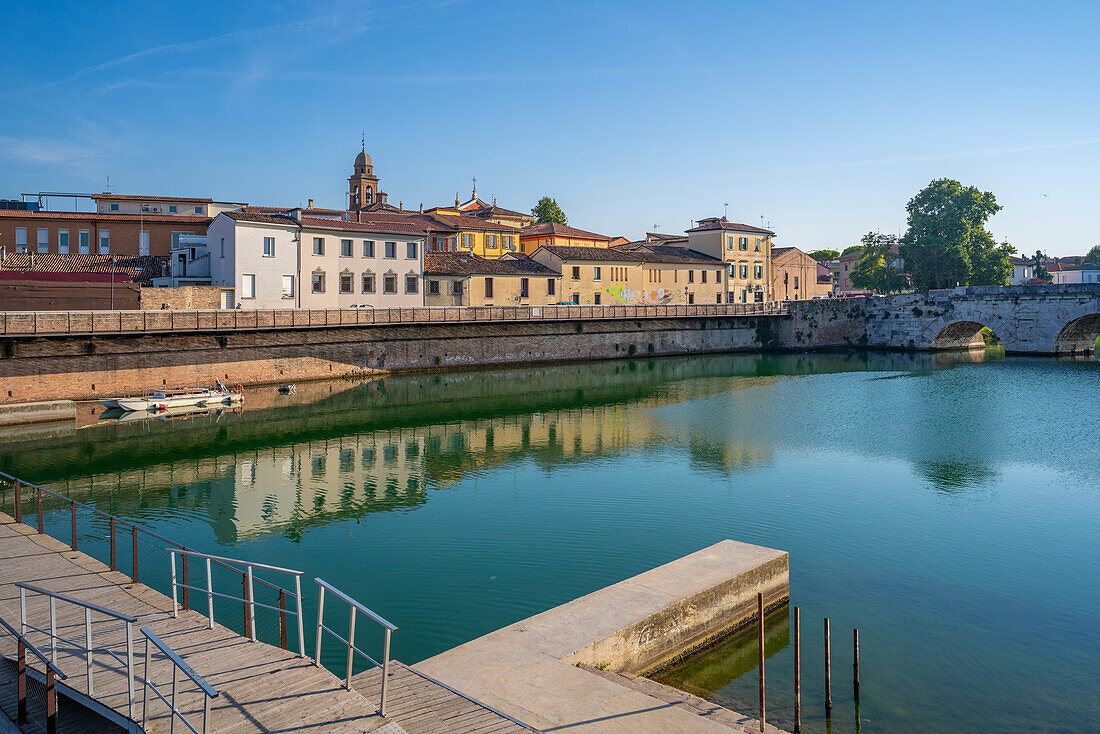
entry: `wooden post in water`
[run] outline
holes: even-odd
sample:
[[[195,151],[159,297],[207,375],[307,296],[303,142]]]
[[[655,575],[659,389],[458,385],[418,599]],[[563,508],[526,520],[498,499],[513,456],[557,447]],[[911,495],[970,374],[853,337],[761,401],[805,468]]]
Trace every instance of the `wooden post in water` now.
[[[794,653],[794,734],[800,734],[801,730],[800,715],[800,625],[799,607],[794,607],[794,635],[793,639]]]
[[[858,629],[853,629],[853,681],[854,695],[858,700],[860,685],[859,662],[859,636]]]
[[[831,692],[831,661],[830,638],[829,619],[824,617],[824,644],[825,666],[825,697],[826,717],[830,716],[832,707]]]
[[[765,704],[765,634],[764,611],[764,601],[763,592],[758,592],[758,630],[759,652],[759,688],[760,722],[760,731],[765,732],[766,711]]]

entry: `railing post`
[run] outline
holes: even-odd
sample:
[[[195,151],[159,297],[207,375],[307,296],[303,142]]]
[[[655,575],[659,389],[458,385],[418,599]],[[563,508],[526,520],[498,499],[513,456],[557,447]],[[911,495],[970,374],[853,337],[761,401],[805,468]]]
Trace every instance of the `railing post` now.
[[[114,516],[111,516],[109,522],[110,570],[115,571],[117,567],[116,564],[116,520]]]
[[[36,492],[37,496],[37,513],[38,531],[40,534],[44,534],[44,518],[42,500],[42,489],[39,487]]]
[[[143,684],[142,707],[142,730],[146,729],[148,713],[148,689],[151,684],[150,679],[150,641],[147,635],[145,641],[144,669]]]
[[[57,708],[55,684],[55,675],[52,667],[47,666],[46,675],[46,730],[47,734],[56,734],[57,730]]]
[[[316,641],[315,652],[315,665],[321,666],[321,662],[320,658],[321,652],[321,641],[323,622],[325,591],[324,586],[319,586],[318,608],[317,615]]]
[[[208,612],[209,628],[213,630],[214,624],[214,600],[212,588],[212,575],[211,560],[207,557],[206,562],[207,594],[208,598]]]
[[[256,627],[254,594],[253,571],[251,564],[247,568],[248,599],[249,605],[249,615],[251,634],[251,640],[256,642],[257,638]]]
[[[22,724],[26,723],[27,717],[26,645],[21,637],[18,642],[17,675],[18,675],[17,710],[17,723]]]
[[[351,691],[351,681],[353,666],[353,661],[356,619],[356,606],[350,606],[351,611],[349,625],[348,645],[346,663],[346,679],[345,684],[347,689]]]
[[[182,592],[182,606],[184,610],[189,610],[189,557],[186,555],[181,555],[182,567],[182,583],[183,587]]]
[[[74,552],[78,549],[77,523],[76,510],[76,502],[70,499],[71,519],[71,547]]]
[[[128,691],[128,715],[132,720],[134,716],[134,665],[133,642],[133,623],[128,621],[126,624],[126,643],[127,665]]]
[[[138,529],[136,525],[132,525],[132,582],[136,584],[139,580],[139,567],[138,544]]]
[[[16,523],[22,523],[21,498],[21,483],[18,479],[14,481],[14,518]]]
[[[250,613],[250,607],[251,607],[249,582],[248,575],[242,577],[243,597],[243,612],[244,618],[245,636],[253,640],[255,639],[253,633],[251,625],[252,617]]]
[[[177,584],[176,571],[175,551],[169,549],[170,561],[171,568],[170,572],[172,595],[172,614],[173,618],[178,618]]]
[[[382,673],[380,700],[380,707],[379,711],[381,716],[385,717],[385,712],[387,685],[388,670],[390,654],[391,630],[386,626],[384,634],[384,643]]]
[[[87,693],[89,697],[94,697],[93,676],[93,663],[92,642],[91,619],[91,608],[85,608],[85,633],[86,655],[87,687]]]
[[[305,657],[304,644],[304,626],[302,606],[302,601],[301,580],[299,575],[295,575],[295,587],[296,601],[297,621],[299,644],[299,657]]]
[[[280,647],[285,650],[287,649],[287,631],[286,614],[285,591],[280,588],[278,596],[278,605],[280,610],[279,615],[279,635]]]
[[[51,596],[49,599],[50,623],[51,629],[51,662],[57,664],[57,623],[55,598]]]

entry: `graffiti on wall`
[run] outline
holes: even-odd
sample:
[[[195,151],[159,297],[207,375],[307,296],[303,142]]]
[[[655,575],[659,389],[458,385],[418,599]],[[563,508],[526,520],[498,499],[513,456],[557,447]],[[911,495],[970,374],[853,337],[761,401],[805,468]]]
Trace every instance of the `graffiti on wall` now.
[[[613,302],[624,304],[661,304],[666,303],[672,298],[672,291],[662,288],[656,288],[637,291],[623,284],[615,284],[602,289],[609,295]]]

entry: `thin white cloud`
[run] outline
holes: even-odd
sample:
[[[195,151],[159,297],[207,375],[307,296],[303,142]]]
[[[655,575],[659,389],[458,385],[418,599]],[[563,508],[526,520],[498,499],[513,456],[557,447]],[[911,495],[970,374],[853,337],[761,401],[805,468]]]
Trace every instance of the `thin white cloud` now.
[[[935,161],[979,158],[992,157],[1037,151],[1061,149],[1096,145],[1100,144],[1100,137],[1046,144],[1019,146],[1006,148],[976,150],[892,158],[872,159],[828,164],[824,164],[819,167],[845,167]]]
[[[53,138],[19,138],[0,136],[0,159],[4,159],[37,164],[55,164],[70,163],[100,158],[101,151],[78,142]]]

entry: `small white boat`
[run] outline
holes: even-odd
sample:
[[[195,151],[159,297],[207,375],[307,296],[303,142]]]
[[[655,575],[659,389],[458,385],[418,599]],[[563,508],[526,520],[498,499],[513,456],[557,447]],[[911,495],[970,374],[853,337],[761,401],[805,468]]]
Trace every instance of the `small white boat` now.
[[[206,407],[237,404],[244,401],[243,389],[239,386],[233,390],[229,390],[220,385],[217,389],[191,388],[153,390],[140,397],[121,398],[116,401],[119,408],[128,411],[159,411],[175,408],[191,406]]]
[[[118,399],[101,399],[100,402],[103,406],[109,409],[115,409],[119,408],[119,403]]]

